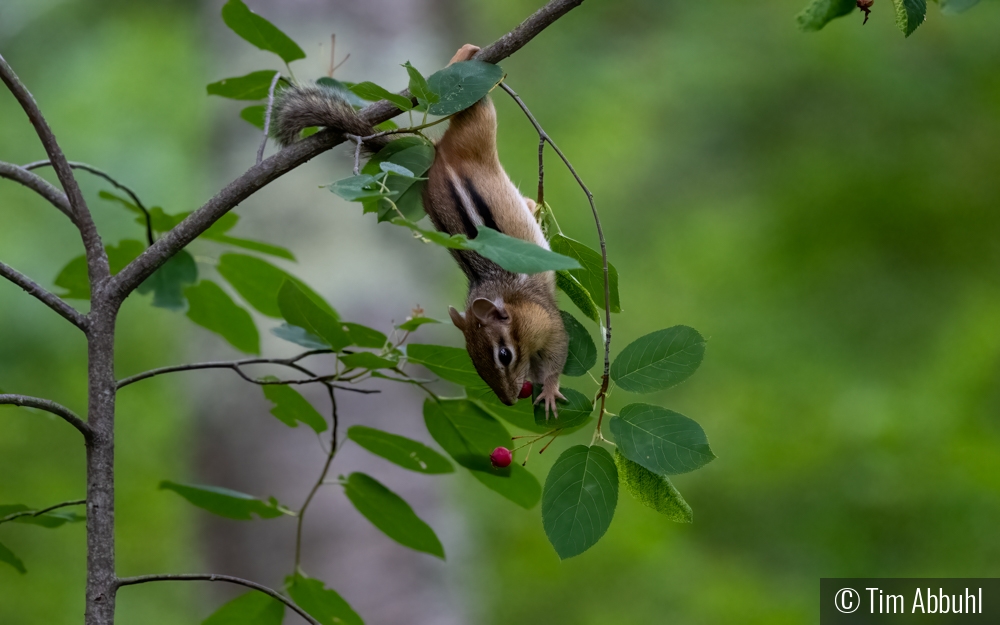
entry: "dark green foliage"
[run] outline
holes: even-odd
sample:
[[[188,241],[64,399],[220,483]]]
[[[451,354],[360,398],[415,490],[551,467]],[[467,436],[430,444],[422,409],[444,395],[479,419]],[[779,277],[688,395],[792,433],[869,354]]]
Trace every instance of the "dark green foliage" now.
[[[22,574],[26,574],[27,571],[23,563],[11,550],[1,543],[0,544],[0,561],[9,565]]]
[[[258,330],[250,314],[244,309],[236,304],[224,290],[212,281],[203,280],[196,285],[185,289],[184,294],[188,301],[189,307],[186,314],[193,322],[223,337],[235,348],[246,353],[259,354],[260,350]]]
[[[465,249],[470,249],[495,262],[505,269],[514,273],[530,274],[553,270],[572,270],[581,266],[576,259],[548,250],[528,241],[509,236],[484,226],[479,228],[476,238],[467,242]]]
[[[391,369],[395,367],[397,363],[393,360],[379,356],[369,352],[356,352],[358,353],[345,354],[340,357],[340,362],[349,368],[361,368],[373,370],[378,369]]]
[[[799,28],[805,31],[818,31],[833,19],[843,16],[853,11],[857,8],[856,0],[813,0],[796,18]]]
[[[385,346],[388,340],[387,336],[383,333],[377,330],[355,323],[346,322],[341,325],[350,337],[351,344],[359,347],[380,349]]]
[[[338,351],[351,343],[350,338],[336,314],[323,309],[299,284],[287,280],[278,292],[278,306],[283,318],[291,325],[301,327],[309,333],[321,339],[334,350]]]
[[[361,426],[353,426],[347,430],[347,437],[367,450],[406,469],[428,474],[436,474],[449,473],[455,470],[448,460],[429,447],[411,439],[372,428]]]
[[[415,344],[409,344],[406,348],[407,359],[409,362],[422,365],[439,377],[462,386],[478,386],[484,384],[475,371],[471,359],[465,349],[435,345]]]
[[[295,277],[262,259],[252,256],[234,253],[225,253],[219,259],[217,270],[242,297],[254,308],[266,316],[277,318],[282,317],[278,302],[278,292],[286,281],[293,282],[317,305],[328,313],[335,315],[333,309],[315,292]]]
[[[261,130],[263,130],[265,125],[266,105],[252,105],[242,109],[240,113],[240,117],[249,123]]]
[[[620,482],[635,499],[644,505],[666,516],[673,521],[681,523],[693,523],[693,513],[691,508],[683,498],[680,493],[668,478],[651,471],[641,465],[626,458],[617,448],[614,454],[614,460],[619,473]]]
[[[568,271],[556,271],[556,284],[558,289],[562,290],[577,307],[590,319],[597,323],[601,323],[600,312],[589,291]]]
[[[567,401],[558,400],[558,418],[554,418],[550,413],[546,418],[544,406],[540,403],[534,405],[534,420],[537,426],[546,426],[550,429],[557,428],[574,431],[589,421],[594,408],[592,401],[584,394],[571,388],[561,386],[560,390],[565,397]]]
[[[252,591],[239,596],[223,605],[207,619],[201,625],[281,625],[284,618],[285,604],[263,593],[256,591]]]
[[[908,37],[911,34],[922,24],[926,17],[927,7],[926,0],[893,0],[895,7],[897,27]]]
[[[186,304],[184,293],[185,286],[195,283],[198,279],[198,268],[193,258],[186,250],[181,250],[143,282],[137,290],[141,294],[153,293],[152,305],[173,310],[183,310]]]
[[[698,469],[715,459],[704,430],[694,421],[676,412],[652,405],[636,403],[623,407],[618,415],[611,419],[609,427],[621,453],[631,460],[660,475],[671,475],[685,473]]]
[[[397,326],[397,328],[406,332],[411,332],[416,330],[419,326],[430,323],[441,323],[439,320],[421,316],[412,318],[405,322]]]
[[[368,101],[388,100],[398,107],[402,111],[412,110],[413,106],[409,98],[393,93],[382,87],[370,81],[366,81],[349,86],[350,91],[361,98]]]
[[[583,376],[596,364],[597,356],[597,348],[587,329],[569,313],[565,311],[560,311],[564,326],[569,336],[569,351],[563,374],[571,376]]]
[[[450,115],[470,107],[491,91],[503,77],[503,71],[499,66],[479,61],[466,61],[455,63],[431,75],[427,80],[429,88],[439,96],[439,100],[427,109],[430,114],[443,116]]]
[[[344,484],[345,494],[358,511],[390,538],[409,548],[434,555],[444,559],[444,550],[433,530],[413,512],[412,508],[401,498],[376,480],[365,474],[356,472],[350,475]]]
[[[580,265],[580,269],[570,269],[570,273],[589,294],[599,309],[604,309],[604,283],[603,260],[601,254],[578,241],[566,237],[561,234],[551,237],[550,244],[553,251],[577,260]],[[621,312],[618,288],[618,271],[609,261],[608,270],[610,290],[611,312],[616,313]]]
[[[618,476],[614,461],[609,453],[601,447],[577,445],[563,452],[552,467],[546,480],[542,500],[542,519],[545,532],[560,558],[565,559],[578,555],[591,547],[604,535],[610,525],[616,508],[618,495]]]
[[[704,357],[705,341],[697,331],[687,326],[675,326],[643,336],[629,344],[615,359],[610,368],[611,379],[624,390],[639,393],[647,393],[669,388],[682,382],[694,374]]]
[[[419,103],[425,108],[440,101],[440,96],[435,91],[431,89],[427,81],[420,72],[407,61],[402,67],[405,67],[409,76],[409,90],[413,96],[417,98]]]
[[[161,481],[160,490],[171,490],[188,500],[191,504],[217,515],[236,520],[252,520],[255,515],[262,519],[270,519],[289,514],[288,510],[279,504],[273,497],[265,501],[246,494],[221,487],[212,486],[180,484],[169,481]]]
[[[434,156],[434,146],[423,138],[416,136],[408,136],[393,141],[384,147],[367,162],[360,173],[374,176],[382,171],[383,163],[390,163],[401,166],[410,172],[411,176],[387,176],[384,181],[396,207],[403,217],[415,222],[423,217],[422,193],[424,183],[414,178],[423,176],[431,166]],[[384,198],[374,198],[363,201],[364,212],[377,212],[379,222],[394,219],[400,215],[393,208],[393,203]]]
[[[290,597],[296,604],[318,621],[324,625],[363,625],[363,620],[338,593],[328,588],[319,580],[309,578],[300,573],[296,574],[286,579],[286,586]]]
[[[15,518],[10,522],[33,525],[51,529],[59,527],[67,523],[83,522],[86,516],[67,509],[59,509],[39,515],[26,515]],[[7,505],[0,505],[0,521],[11,514],[36,510],[22,504],[11,504]]]
[[[222,18],[226,25],[241,37],[258,48],[275,53],[286,63],[307,57],[302,49],[292,40],[269,21],[252,12],[241,0],[230,0],[222,7]]]
[[[263,394],[273,405],[271,414],[290,427],[296,427],[300,421],[318,433],[325,431],[328,427],[326,420],[316,410],[299,392],[285,385],[270,384],[262,386]]]

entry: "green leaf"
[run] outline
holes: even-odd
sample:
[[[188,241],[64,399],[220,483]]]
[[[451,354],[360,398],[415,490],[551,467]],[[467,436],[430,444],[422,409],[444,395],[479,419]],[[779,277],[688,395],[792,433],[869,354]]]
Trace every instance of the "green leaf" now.
[[[54,280],[55,285],[65,290],[61,293],[55,293],[60,297],[66,299],[75,299],[90,300],[90,288],[86,258],[82,255],[72,259],[67,265],[62,268]]]
[[[271,414],[290,427],[296,427],[301,422],[313,429],[317,434],[325,431],[328,426],[327,422],[312,405],[300,393],[286,385],[263,385],[261,387],[266,398],[273,403]]]
[[[557,234],[550,241],[550,245],[553,251],[575,259],[580,263],[581,269],[570,270],[570,274],[586,289],[599,309],[604,309],[604,288],[603,260],[600,253],[573,239]],[[619,279],[617,269],[609,262],[609,277],[611,312],[616,313],[621,312],[618,287]]]
[[[476,371],[466,349],[435,345],[423,344],[410,344],[405,347],[408,362],[422,365],[439,377],[462,386],[476,386],[484,384]]]
[[[372,370],[383,369],[391,369],[395,367],[397,363],[392,360],[385,358],[369,352],[357,352],[350,354],[345,354],[340,357],[340,361],[347,367],[351,368],[354,367]]]
[[[388,340],[387,336],[383,333],[379,331],[359,324],[347,322],[343,324],[344,330],[348,333],[352,345],[365,348],[379,349],[385,346]]]
[[[152,305],[172,310],[182,310],[185,306],[184,286],[194,284],[198,279],[198,268],[193,258],[186,250],[181,250],[171,258],[140,285],[137,290],[141,294],[153,293]]]
[[[283,317],[289,324],[303,328],[308,332],[320,338],[336,352],[351,344],[350,338],[336,314],[331,314],[318,305],[299,285],[291,281],[286,281],[279,291],[278,298],[278,305]]]
[[[191,213],[168,214],[160,207],[152,207],[149,209],[151,226],[154,231],[162,233],[167,232],[172,229],[187,217]],[[232,220],[234,223],[237,215],[230,213],[219,220],[226,221]],[[136,223],[144,226],[145,222],[144,216],[136,219]]]
[[[372,428],[361,426],[351,426],[347,432],[347,437],[368,451],[402,467],[414,471],[427,474],[440,474],[454,472],[454,468],[448,460],[429,447],[411,439]]]
[[[804,31],[818,31],[835,18],[841,17],[853,11],[857,6],[856,0],[812,0],[812,2],[796,16],[799,28]]]
[[[286,585],[290,598],[300,607],[323,625],[363,625],[362,619],[338,593],[331,589],[325,587],[322,581],[308,578],[300,574],[286,578]]]
[[[263,130],[265,125],[266,105],[252,105],[242,109],[239,116],[244,120],[261,130]]]
[[[106,246],[106,252],[108,256],[110,269],[113,276],[118,273],[145,251],[146,247],[142,242],[135,240],[122,240],[116,245],[112,245]]]
[[[314,82],[319,85],[332,88],[338,90],[349,103],[356,108],[363,108],[367,103],[367,101],[359,97],[349,89],[354,83],[340,81],[331,77],[321,77]],[[384,130],[390,128],[380,128],[381,124],[375,126],[376,130]],[[383,123],[388,124],[392,123],[391,120]]]
[[[941,10],[943,14],[950,15],[958,14],[967,10],[973,6],[979,3],[979,0],[940,0]]]
[[[569,353],[562,373],[569,376],[583,376],[596,364],[597,356],[597,348],[592,338],[586,328],[569,313],[565,311],[560,311],[564,326],[569,336]]]
[[[563,452],[552,467],[546,480],[542,498],[542,517],[545,533],[561,559],[565,559],[581,554],[599,541],[610,525],[616,508],[618,496],[618,476],[614,461],[609,453],[601,447],[577,445]]]
[[[689,327],[680,325],[645,335],[629,344],[615,359],[610,368],[611,379],[624,390],[639,393],[646,393],[669,388],[682,382],[694,374],[701,363],[705,353],[705,340],[697,331]]]
[[[411,332],[416,330],[421,325],[432,323],[441,323],[441,321],[433,318],[419,316],[417,317],[413,317],[401,324],[395,327],[406,332]]]
[[[367,162],[360,173],[371,175],[378,174],[386,163],[403,167],[417,177],[423,176],[434,162],[434,146],[421,137],[414,136],[395,140],[384,147]],[[424,182],[401,176],[388,176],[385,181],[386,186],[398,198],[395,202],[398,210],[408,219],[415,221],[424,216],[422,197]],[[389,201],[383,198],[371,198],[363,202],[365,212],[377,212],[379,222],[395,219],[397,214]]]
[[[413,512],[412,508],[404,500],[377,481],[366,474],[356,472],[349,475],[344,487],[345,493],[356,509],[374,525],[392,539],[409,548],[436,556],[444,559],[444,550],[433,530]]]
[[[505,270],[515,273],[533,274],[551,270],[558,270],[580,268],[580,264],[575,259],[546,249],[534,243],[506,235],[484,226],[478,228],[477,236],[466,243],[466,249],[470,249],[495,262]]]
[[[897,26],[907,37],[915,31],[925,20],[927,11],[926,0],[893,0],[896,12],[896,22]]]
[[[493,416],[501,419],[521,429],[538,433],[548,432],[555,427],[544,424],[540,425],[536,424],[534,411],[531,399],[527,398],[520,400],[512,406],[508,406],[499,401],[494,391],[483,382],[476,386],[466,386],[466,393],[469,398],[475,400],[479,405]]]
[[[556,427],[566,429],[577,428],[588,422],[593,411],[593,405],[589,397],[574,389],[563,387],[560,391],[566,396],[567,401],[558,400],[559,407],[558,412],[558,419],[554,419],[550,415],[547,421],[544,407],[542,403],[534,404],[534,418],[536,425],[545,426],[551,429]]]
[[[279,56],[286,64],[296,60],[306,58],[304,51],[291,39],[269,21],[253,12],[240,0],[230,0],[222,7],[222,18],[226,25],[238,35],[253,45],[263,50],[272,52]]]
[[[617,448],[614,454],[614,459],[622,486],[638,501],[644,505],[666,516],[671,520],[680,523],[693,523],[693,511],[669,479],[650,471],[641,465],[626,458]]]
[[[161,481],[159,488],[163,490],[171,490],[188,500],[191,504],[217,515],[236,520],[252,520],[254,514],[263,519],[275,518],[291,513],[277,502],[273,497],[265,501],[240,492],[220,487],[211,486],[178,484],[170,481]]]
[[[80,522],[85,520],[85,516],[65,509],[60,509],[36,516],[32,515],[25,515],[12,520],[13,522],[38,526],[50,529],[59,527],[67,523],[71,523]],[[38,509],[33,509],[22,504],[9,504],[7,505],[0,505],[0,520],[12,514],[22,512],[34,512]]]
[[[4,545],[0,542],[0,561],[8,564],[20,573],[25,575],[27,571],[22,561],[11,551]]]
[[[471,475],[482,484],[525,510],[533,508],[538,502],[542,495],[542,488],[536,477],[520,464],[511,464],[509,475],[497,470],[491,472],[483,471],[470,471]]]
[[[589,318],[597,323],[601,324],[600,312],[591,295],[574,276],[565,270],[556,272],[556,286],[565,293],[574,304]]]
[[[278,292],[286,281],[292,282],[308,295],[311,300],[327,313],[337,316],[332,307],[320,296],[298,279],[279,268],[257,257],[233,253],[225,253],[220,258],[216,269],[251,306],[266,316],[277,318],[281,318],[281,311],[278,305]]]
[[[285,248],[262,242],[251,240],[233,237],[224,234],[212,232],[211,229],[202,235],[203,238],[222,244],[230,245],[282,258],[293,262],[297,259],[290,251]]]
[[[282,339],[310,349],[327,349],[328,347],[323,340],[309,333],[302,328],[285,323],[280,326],[270,330],[272,334]]]
[[[609,425],[619,449],[627,458],[660,475],[672,475],[685,473],[701,468],[716,458],[710,447],[706,434],[699,424],[684,415],[653,405],[637,403],[624,406],[618,415],[611,419]]]
[[[203,280],[196,285],[185,289],[184,293],[189,303],[187,315],[193,322],[221,336],[237,349],[247,353],[260,354],[259,336],[256,326],[250,314],[235,303],[225,291],[215,283],[208,280]]]
[[[259,100],[268,97],[271,82],[277,72],[273,70],[254,71],[244,76],[226,78],[206,86],[208,95],[216,95],[227,98],[239,100]]]
[[[413,107],[409,98],[393,93],[378,85],[372,82],[366,81],[365,82],[354,84],[348,88],[351,92],[368,101],[388,100],[395,105],[402,111],[410,111]]]
[[[442,116],[450,115],[472,106],[490,92],[503,78],[503,71],[499,66],[481,61],[465,61],[455,63],[431,75],[427,80],[429,89],[437,94],[441,98],[427,109],[430,114]]]
[[[102,199],[117,203],[121,205],[129,211],[139,215],[144,215],[142,210],[135,204],[131,201],[111,192],[103,190],[98,193],[98,196]]]
[[[422,239],[428,242],[436,244],[449,249],[469,249],[469,239],[464,235],[460,234],[450,235],[434,230],[426,230],[421,228],[411,221],[400,218],[395,218],[388,221],[392,224],[410,229]]]
[[[384,191],[378,183],[376,177],[368,174],[361,174],[333,182],[329,187],[330,191],[348,201],[378,200],[382,198],[394,196],[394,191]]]
[[[429,86],[427,81],[420,72],[407,61],[403,66],[407,70],[409,77],[409,90],[422,104],[427,105],[433,104],[439,101],[439,96]]]
[[[236,598],[223,605],[204,621],[201,625],[281,625],[284,618],[285,604],[261,592],[251,591]]]

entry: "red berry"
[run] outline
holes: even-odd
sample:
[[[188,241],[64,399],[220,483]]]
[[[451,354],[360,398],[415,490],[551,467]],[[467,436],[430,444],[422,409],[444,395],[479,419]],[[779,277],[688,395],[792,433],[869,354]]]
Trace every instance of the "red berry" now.
[[[531,397],[533,388],[531,381],[525,381],[522,386],[521,390],[518,396],[519,399],[522,399]]]
[[[506,468],[512,463],[512,452],[508,449],[504,447],[496,447],[490,455],[491,464],[496,468]]]

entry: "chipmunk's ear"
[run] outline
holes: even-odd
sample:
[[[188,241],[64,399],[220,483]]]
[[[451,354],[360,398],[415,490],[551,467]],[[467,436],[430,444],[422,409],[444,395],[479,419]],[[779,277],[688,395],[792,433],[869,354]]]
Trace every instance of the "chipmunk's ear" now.
[[[466,325],[465,314],[458,311],[453,307],[449,306],[449,313],[450,317],[454,324],[458,329],[464,333]]]
[[[483,298],[477,298],[472,305],[472,312],[480,323],[485,324],[508,322],[509,318],[504,309],[502,301],[496,302]]]

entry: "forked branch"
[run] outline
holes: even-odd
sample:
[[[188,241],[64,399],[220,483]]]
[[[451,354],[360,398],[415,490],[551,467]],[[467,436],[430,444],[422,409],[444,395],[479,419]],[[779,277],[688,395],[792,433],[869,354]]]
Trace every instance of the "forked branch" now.
[[[32,280],[4,263],[0,262],[0,275],[15,284],[40,301],[82,330],[86,331],[88,323],[86,318],[63,300],[40,286]]]
[[[0,176],[17,182],[34,191],[45,199],[72,220],[75,219],[68,199],[64,193],[44,179],[25,168],[10,163],[0,162]]]

